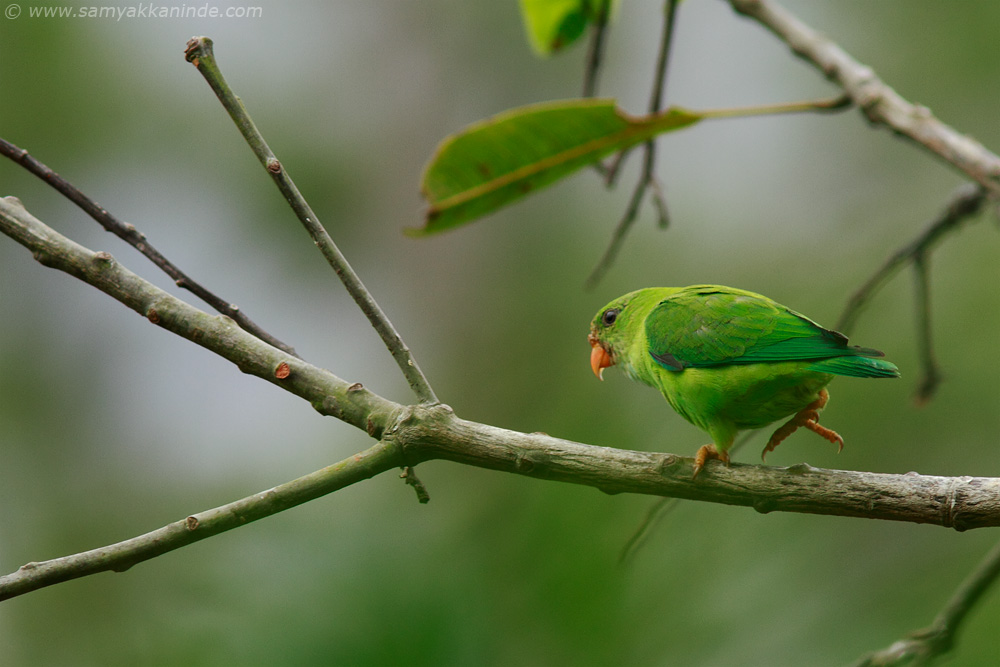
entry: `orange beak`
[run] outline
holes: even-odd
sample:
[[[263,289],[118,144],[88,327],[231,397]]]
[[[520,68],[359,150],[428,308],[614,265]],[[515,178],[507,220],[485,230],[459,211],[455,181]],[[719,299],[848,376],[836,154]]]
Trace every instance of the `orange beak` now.
[[[602,373],[604,368],[610,367],[614,363],[611,356],[597,340],[591,338],[590,341],[592,346],[591,359],[591,368],[598,379],[603,380]]]

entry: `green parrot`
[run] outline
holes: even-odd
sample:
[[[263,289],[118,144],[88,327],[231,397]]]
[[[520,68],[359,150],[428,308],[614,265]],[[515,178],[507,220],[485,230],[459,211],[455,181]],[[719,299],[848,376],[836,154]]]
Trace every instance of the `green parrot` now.
[[[593,319],[588,339],[592,347],[591,368],[600,380],[605,367],[619,364],[628,376],[658,389],[677,413],[709,434],[714,442],[701,447],[695,456],[694,478],[710,458],[729,464],[729,450],[739,430],[760,428],[791,415],[791,419],[775,431],[762,452],[762,458],[798,428],[803,426],[842,448],[844,440],[835,432],[818,424],[819,414],[828,401],[827,384],[837,375],[867,378],[897,378],[900,371],[877,350],[848,345],[847,336],[822,327],[806,317],[757,293],[716,285],[695,285],[681,288],[646,288],[621,296],[602,308]]]

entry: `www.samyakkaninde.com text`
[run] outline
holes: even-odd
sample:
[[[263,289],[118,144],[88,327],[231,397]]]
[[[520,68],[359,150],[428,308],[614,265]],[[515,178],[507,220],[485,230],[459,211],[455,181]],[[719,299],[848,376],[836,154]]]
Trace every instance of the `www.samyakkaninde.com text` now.
[[[264,8],[257,6],[237,6],[221,7],[208,3],[197,5],[182,4],[178,5],[164,5],[153,3],[142,3],[131,5],[101,6],[35,6],[27,8],[27,18],[84,18],[121,20],[126,19],[191,18],[262,18]],[[11,4],[6,7],[5,14],[6,18],[17,18],[21,13],[21,5]]]

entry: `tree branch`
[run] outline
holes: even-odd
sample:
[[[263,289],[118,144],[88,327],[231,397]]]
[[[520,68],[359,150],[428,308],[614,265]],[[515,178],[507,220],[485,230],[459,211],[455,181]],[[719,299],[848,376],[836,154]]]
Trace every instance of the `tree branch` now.
[[[728,0],[735,11],[757,21],[789,46],[794,53],[821,70],[826,77],[842,87],[872,123],[886,126],[898,135],[906,137],[956,167],[992,193],[1000,193],[1000,158],[978,142],[936,119],[928,108],[910,103],[877,77],[873,70],[855,60],[835,43],[803,23],[781,6],[769,0]]]
[[[1000,525],[1000,478],[946,477],[824,470],[803,464],[782,468],[758,465],[710,463],[696,480],[692,479],[693,459],[663,453],[634,451],[582,444],[541,434],[527,434],[460,419],[444,404],[402,406],[272,347],[234,325],[227,317],[207,314],[138,277],[102,251],[96,253],[59,234],[29,214],[15,197],[0,198],[0,231],[30,250],[37,261],[87,282],[158,325],[230,360],[242,371],[268,381],[309,401],[316,410],[362,429],[382,445],[357,456],[370,457],[364,467],[351,467],[350,459],[340,464],[355,472],[319,471],[303,487],[294,481],[277,503],[267,493],[238,501],[244,515],[259,518],[306,500],[309,493],[322,494],[390,468],[413,466],[425,461],[444,460],[537,478],[591,486],[608,493],[638,493],[752,507],[759,512],[784,511],[935,524],[960,530]],[[111,556],[99,549],[59,562],[43,575],[53,581],[71,578],[70,570],[103,571],[158,555],[142,538],[114,553],[112,566],[102,562]],[[10,580],[16,588],[20,577],[30,577],[28,569]],[[173,549],[194,541],[177,537]],[[181,528],[173,524],[162,529],[172,535]],[[208,522],[222,530],[228,524]]]
[[[236,305],[216,295],[184,273],[150,244],[143,233],[139,232],[134,225],[123,222],[47,166],[17,146],[0,138],[0,154],[10,159],[41,179],[80,208],[106,230],[117,236],[139,251],[174,280],[177,286],[188,290],[217,311],[233,319],[239,326],[267,343],[297,357],[294,349],[268,333],[243,313]]]
[[[197,37],[189,40],[185,53],[186,59],[193,64],[204,77],[265,169],[272,178],[304,227],[387,347],[419,401],[426,403],[438,403],[437,397],[403,340],[348,262],[267,144],[240,100],[226,82],[215,60],[211,38]]]
[[[118,543],[68,556],[40,562],[27,563],[11,574],[0,576],[0,601],[55,584],[106,571],[123,572],[136,564],[315,499],[398,466],[402,463],[399,451],[380,441],[368,449],[318,471],[234,502],[197,513],[153,531]]]
[[[30,250],[36,260],[46,266],[63,271],[97,288],[160,327],[187,339],[232,362],[243,372],[259,377],[307,400],[322,414],[334,416],[367,432],[377,439],[391,414],[403,407],[373,394],[357,383],[353,384],[265,343],[234,325],[230,318],[206,313],[168,293],[128,270],[106,252],[94,252],[61,235],[29,214],[15,197],[0,198],[0,231]]]

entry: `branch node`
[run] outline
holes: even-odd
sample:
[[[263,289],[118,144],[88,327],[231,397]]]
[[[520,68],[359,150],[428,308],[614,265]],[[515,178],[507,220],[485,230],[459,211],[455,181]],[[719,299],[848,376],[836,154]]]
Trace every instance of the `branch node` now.
[[[665,474],[672,468],[673,468],[682,462],[682,458],[672,454],[664,454],[657,467],[657,472],[661,474]]]
[[[187,42],[185,50],[185,59],[196,67],[199,67],[199,58],[206,56],[211,57],[213,50],[213,43],[211,39],[207,37],[202,36],[198,37],[193,37]]]
[[[772,511],[776,508],[773,500],[764,498],[758,498],[753,501],[752,505],[753,509],[759,513],[764,514],[770,513]]]
[[[105,251],[98,251],[91,257],[94,264],[100,267],[105,268],[113,266],[114,262],[113,256],[109,253]]]
[[[343,419],[343,411],[339,401],[333,395],[328,395],[319,400],[313,400],[311,403],[314,409],[322,415],[329,416],[339,419]]]
[[[404,480],[406,484],[414,488],[419,503],[424,504],[428,503],[430,498],[426,488],[416,475],[414,466],[406,466],[402,468],[400,476]]]

